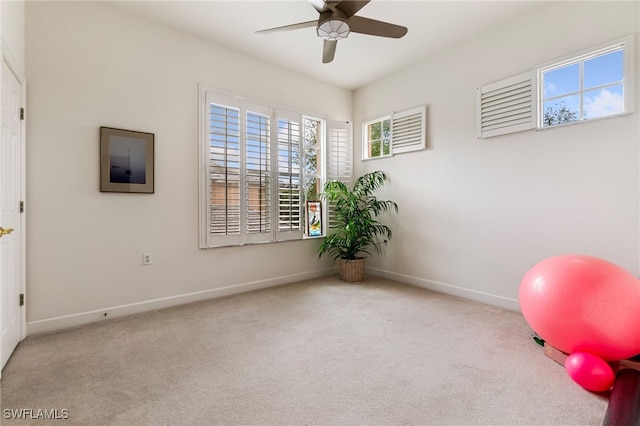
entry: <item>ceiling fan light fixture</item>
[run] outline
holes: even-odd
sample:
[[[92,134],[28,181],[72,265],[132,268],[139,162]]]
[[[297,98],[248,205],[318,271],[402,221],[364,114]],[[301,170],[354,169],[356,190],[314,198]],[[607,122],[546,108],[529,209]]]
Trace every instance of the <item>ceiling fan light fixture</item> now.
[[[317,29],[317,33],[319,37],[325,40],[333,41],[342,39],[347,38],[350,32],[350,28],[348,24],[345,20],[337,19],[328,19],[318,25]]]

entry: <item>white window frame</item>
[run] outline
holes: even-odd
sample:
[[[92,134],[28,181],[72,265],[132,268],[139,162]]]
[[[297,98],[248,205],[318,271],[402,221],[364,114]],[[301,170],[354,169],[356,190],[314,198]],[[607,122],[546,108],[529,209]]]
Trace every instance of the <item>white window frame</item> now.
[[[303,182],[304,176],[303,120],[307,118],[321,122],[318,167],[316,174],[320,179],[321,186],[328,179],[339,179],[346,182],[350,182],[352,165],[350,124],[330,121],[315,114],[309,114],[290,108],[284,108],[253,100],[231,93],[201,84],[199,88],[200,111],[199,116],[200,131],[199,152],[200,163],[199,172],[199,245],[202,249],[229,246],[240,246],[248,244],[269,243],[319,237],[305,237],[305,212],[306,202]],[[209,116],[211,103],[239,109],[240,153],[240,233],[231,235],[214,235],[211,231],[211,176]],[[269,180],[270,196],[270,228],[267,232],[249,233],[247,225],[247,197],[250,191],[247,187],[246,158],[247,141],[245,117],[248,111],[269,116],[270,134],[270,176]],[[280,229],[280,195],[279,185],[280,167],[287,167],[283,164],[279,164],[281,157],[278,153],[278,139],[287,136],[279,131],[279,119],[297,123],[299,134],[291,137],[299,137],[299,150],[296,154],[299,162],[299,175],[297,201],[298,225],[288,229]],[[323,222],[327,223],[327,210],[323,204]],[[327,226],[323,226],[323,235],[326,235]]]
[[[365,161],[391,157],[398,154],[426,149],[426,105],[421,105],[407,110],[394,112],[364,121],[362,125],[362,160]],[[384,147],[382,138],[380,144],[381,155],[373,157],[368,156],[369,151],[370,141],[367,135],[367,130],[368,126],[379,122],[381,123],[389,119],[389,154],[384,154]]]
[[[631,35],[551,61],[537,67],[537,88],[538,92],[537,119],[537,130],[544,130],[556,127],[619,117],[633,113],[635,108],[634,71],[635,66],[634,51],[634,36]],[[583,118],[584,108],[584,93],[595,89],[593,88],[584,89],[583,85],[584,73],[583,64],[590,59],[619,50],[623,51],[623,79],[615,83],[623,85],[624,110],[619,113],[591,118]],[[580,63],[579,86],[578,91],[562,95],[562,97],[569,95],[580,95],[578,120],[546,126],[544,124],[544,101],[554,97],[544,98],[544,90],[543,73],[570,65]],[[612,85],[610,83],[604,86]]]
[[[634,35],[630,35],[569,55],[546,62],[525,73],[482,86],[477,88],[476,105],[477,122],[476,127],[476,137],[481,139],[528,130],[544,130],[625,116],[635,112],[635,80]],[[543,126],[544,112],[544,105],[542,79],[542,72],[587,59],[621,48],[623,49],[624,65],[623,87],[624,99],[624,111],[617,114],[584,119],[548,126]]]
[[[363,144],[362,148],[363,156],[362,154],[363,160],[370,160],[392,156],[391,145],[391,113],[365,121],[362,125],[362,134]],[[372,142],[368,137],[368,128],[373,125],[380,123],[382,128],[385,121],[389,121],[389,153],[384,155],[384,139],[381,130],[380,149],[380,154],[374,157],[369,155]]]

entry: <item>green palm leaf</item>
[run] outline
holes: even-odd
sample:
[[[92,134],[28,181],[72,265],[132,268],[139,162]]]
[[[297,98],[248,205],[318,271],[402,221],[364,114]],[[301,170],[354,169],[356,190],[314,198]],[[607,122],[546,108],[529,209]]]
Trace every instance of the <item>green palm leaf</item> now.
[[[386,175],[381,171],[375,171],[364,175],[358,178],[351,189],[339,181],[330,181],[325,184],[321,196],[331,205],[337,226],[324,240],[319,249],[319,257],[326,255],[334,258],[353,260],[364,254],[370,255],[370,247],[375,248],[376,252],[380,253],[379,237],[389,240],[392,235],[391,229],[387,226],[378,222],[377,218],[380,214],[390,211],[398,212],[398,207],[395,202],[388,200],[378,200],[373,194],[385,183]]]

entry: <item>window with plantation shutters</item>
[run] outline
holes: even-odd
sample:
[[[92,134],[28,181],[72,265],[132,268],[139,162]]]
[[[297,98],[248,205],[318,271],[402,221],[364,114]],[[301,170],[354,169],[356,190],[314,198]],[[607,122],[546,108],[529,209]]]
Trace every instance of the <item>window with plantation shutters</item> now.
[[[248,242],[262,242],[271,240],[271,212],[272,208],[271,199],[271,134],[269,109],[267,107],[249,106],[245,116],[246,120],[245,149],[244,197],[246,202],[244,212],[247,234],[246,238]]]
[[[476,93],[476,109],[477,113],[476,128],[477,138],[486,138],[534,129],[545,129],[588,122],[604,118],[620,117],[634,112],[634,73],[635,69],[634,50],[634,34],[581,52],[551,61],[528,72],[477,88]]]
[[[301,170],[301,140],[302,132],[300,115],[292,112],[278,111],[277,147],[278,213],[278,226],[277,230],[280,240],[301,238],[302,234],[302,228],[301,183],[302,179]]]
[[[348,182],[351,175],[351,152],[349,127],[343,123],[336,128],[322,119],[312,118],[294,110],[282,109],[263,103],[246,100],[240,96],[226,94],[201,86],[200,91],[201,106],[200,115],[201,128],[200,141],[200,248],[283,241],[303,238],[307,229],[305,221],[306,201],[319,201],[319,193],[328,175]]]
[[[536,78],[534,72],[528,72],[478,88],[476,93],[477,111],[477,124],[476,133],[478,138],[484,138],[532,129],[536,127],[537,118],[536,111],[537,100],[536,95]]]
[[[404,111],[394,112],[365,122],[362,127],[363,143],[363,159],[371,159],[383,157],[389,157],[398,154],[426,149],[426,124],[426,106],[422,105]]]
[[[346,122],[329,121],[327,124],[328,131],[327,146],[327,180],[339,180],[346,184],[350,184],[352,179],[352,156],[351,129],[350,123]]]
[[[353,175],[352,170],[352,154],[351,131],[350,123],[346,122],[329,122],[327,126],[328,127],[327,150],[327,181],[336,180],[340,181],[349,186],[352,184]],[[336,223],[335,217],[330,206],[327,207],[328,212],[326,219],[329,229],[334,228]]]
[[[208,132],[207,137],[208,144],[206,169],[209,183],[208,188],[208,226],[210,235],[214,236],[224,244],[237,244],[240,240],[240,142],[240,113],[239,104],[235,99],[227,98],[219,98],[216,103],[210,98],[207,103]]]

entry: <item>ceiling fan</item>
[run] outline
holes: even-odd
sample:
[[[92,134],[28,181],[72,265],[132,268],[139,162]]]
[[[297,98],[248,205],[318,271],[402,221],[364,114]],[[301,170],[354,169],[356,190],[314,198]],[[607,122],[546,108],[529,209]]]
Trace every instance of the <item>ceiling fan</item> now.
[[[315,26],[318,36],[323,39],[323,50],[322,63],[329,63],[333,61],[338,40],[346,38],[350,32],[392,38],[402,38],[408,31],[406,27],[354,15],[371,1],[369,0],[343,0],[339,1],[325,0],[308,0],[319,13],[319,18],[316,20],[297,23],[258,31],[255,33],[262,34],[301,29]]]

